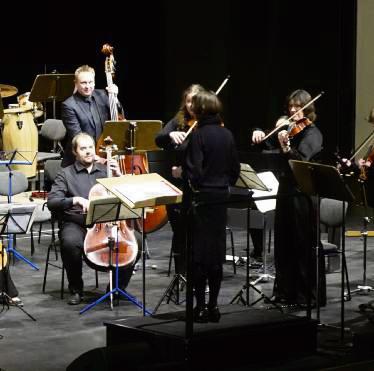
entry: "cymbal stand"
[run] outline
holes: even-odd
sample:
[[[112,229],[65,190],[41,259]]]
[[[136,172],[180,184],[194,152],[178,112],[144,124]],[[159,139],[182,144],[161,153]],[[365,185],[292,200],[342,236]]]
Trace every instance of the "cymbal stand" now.
[[[358,293],[362,295],[368,295],[372,291],[374,291],[373,287],[368,285],[367,282],[366,272],[367,268],[367,242],[368,232],[367,227],[370,219],[367,215],[363,219],[363,226],[361,231],[361,235],[363,242],[363,277],[362,284],[357,286],[357,289],[350,291],[350,294]],[[364,204],[365,214],[368,215],[367,201],[366,194],[365,184],[363,181],[361,184],[362,193]]]

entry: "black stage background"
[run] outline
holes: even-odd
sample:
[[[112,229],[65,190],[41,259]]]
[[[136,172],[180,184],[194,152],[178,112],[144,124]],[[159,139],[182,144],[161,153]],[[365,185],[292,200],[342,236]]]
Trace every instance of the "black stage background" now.
[[[225,123],[234,133],[238,144],[242,149],[248,147],[250,126],[272,127],[276,118],[282,114],[284,97],[295,88],[304,88],[316,96],[322,89],[326,93],[317,103],[320,127],[325,136],[325,147],[334,152],[337,146],[344,152],[350,151],[354,142],[355,90],[355,38],[356,0],[337,0],[308,2],[288,0],[244,1],[193,1],[185,2],[166,0],[164,1],[111,3],[100,6],[60,3],[49,4],[18,4],[9,1],[1,7],[2,50],[0,61],[0,83],[17,86],[20,94],[30,90],[36,75],[56,70],[61,73],[71,73],[81,64],[91,64],[96,70],[97,88],[105,85],[104,64],[105,57],[100,51],[102,45],[108,42],[115,47],[114,54],[117,60],[117,75],[115,80],[120,89],[120,97],[129,119],[160,119],[165,122],[173,116],[179,104],[182,90],[192,83],[200,83],[214,91],[227,75],[231,74],[231,80],[221,94],[225,109]],[[15,97],[4,99],[5,105],[15,102]]]

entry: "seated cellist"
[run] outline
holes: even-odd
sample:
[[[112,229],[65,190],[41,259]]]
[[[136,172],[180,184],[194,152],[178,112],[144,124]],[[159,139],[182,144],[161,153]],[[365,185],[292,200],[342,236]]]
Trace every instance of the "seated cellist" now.
[[[107,167],[100,163],[95,162],[95,144],[93,138],[89,135],[85,133],[79,133],[72,139],[72,148],[75,158],[75,162],[67,167],[63,168],[57,175],[51,190],[48,196],[48,206],[50,210],[58,212],[61,218],[60,237],[62,258],[67,274],[69,285],[70,296],[67,303],[71,305],[76,305],[81,302],[83,294],[82,263],[82,258],[84,242],[87,231],[84,221],[89,202],[88,198],[90,190],[96,183],[97,179],[107,177]],[[119,288],[124,290],[129,282],[136,259],[125,267],[119,269]],[[110,168],[114,176],[120,176],[121,174],[118,163],[114,160],[110,160]]]

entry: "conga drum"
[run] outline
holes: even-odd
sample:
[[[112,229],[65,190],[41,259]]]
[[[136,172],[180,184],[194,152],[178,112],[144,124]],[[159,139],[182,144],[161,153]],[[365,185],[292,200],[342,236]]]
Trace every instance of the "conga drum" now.
[[[17,153],[14,159],[17,160],[33,163],[30,165],[12,165],[12,169],[22,172],[28,177],[32,177],[36,175],[37,162],[36,157],[38,149],[38,133],[37,128],[34,122],[34,118],[31,110],[23,108],[10,108],[8,109],[4,109],[3,126],[4,125],[2,134],[3,146],[3,151],[12,151],[16,150],[20,153]]]

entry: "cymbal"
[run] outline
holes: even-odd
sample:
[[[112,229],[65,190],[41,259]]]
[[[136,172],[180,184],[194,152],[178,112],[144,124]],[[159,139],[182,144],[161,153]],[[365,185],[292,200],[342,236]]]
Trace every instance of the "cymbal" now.
[[[17,94],[18,90],[16,87],[10,85],[0,84],[0,96],[3,98],[12,96],[16,94]]]

